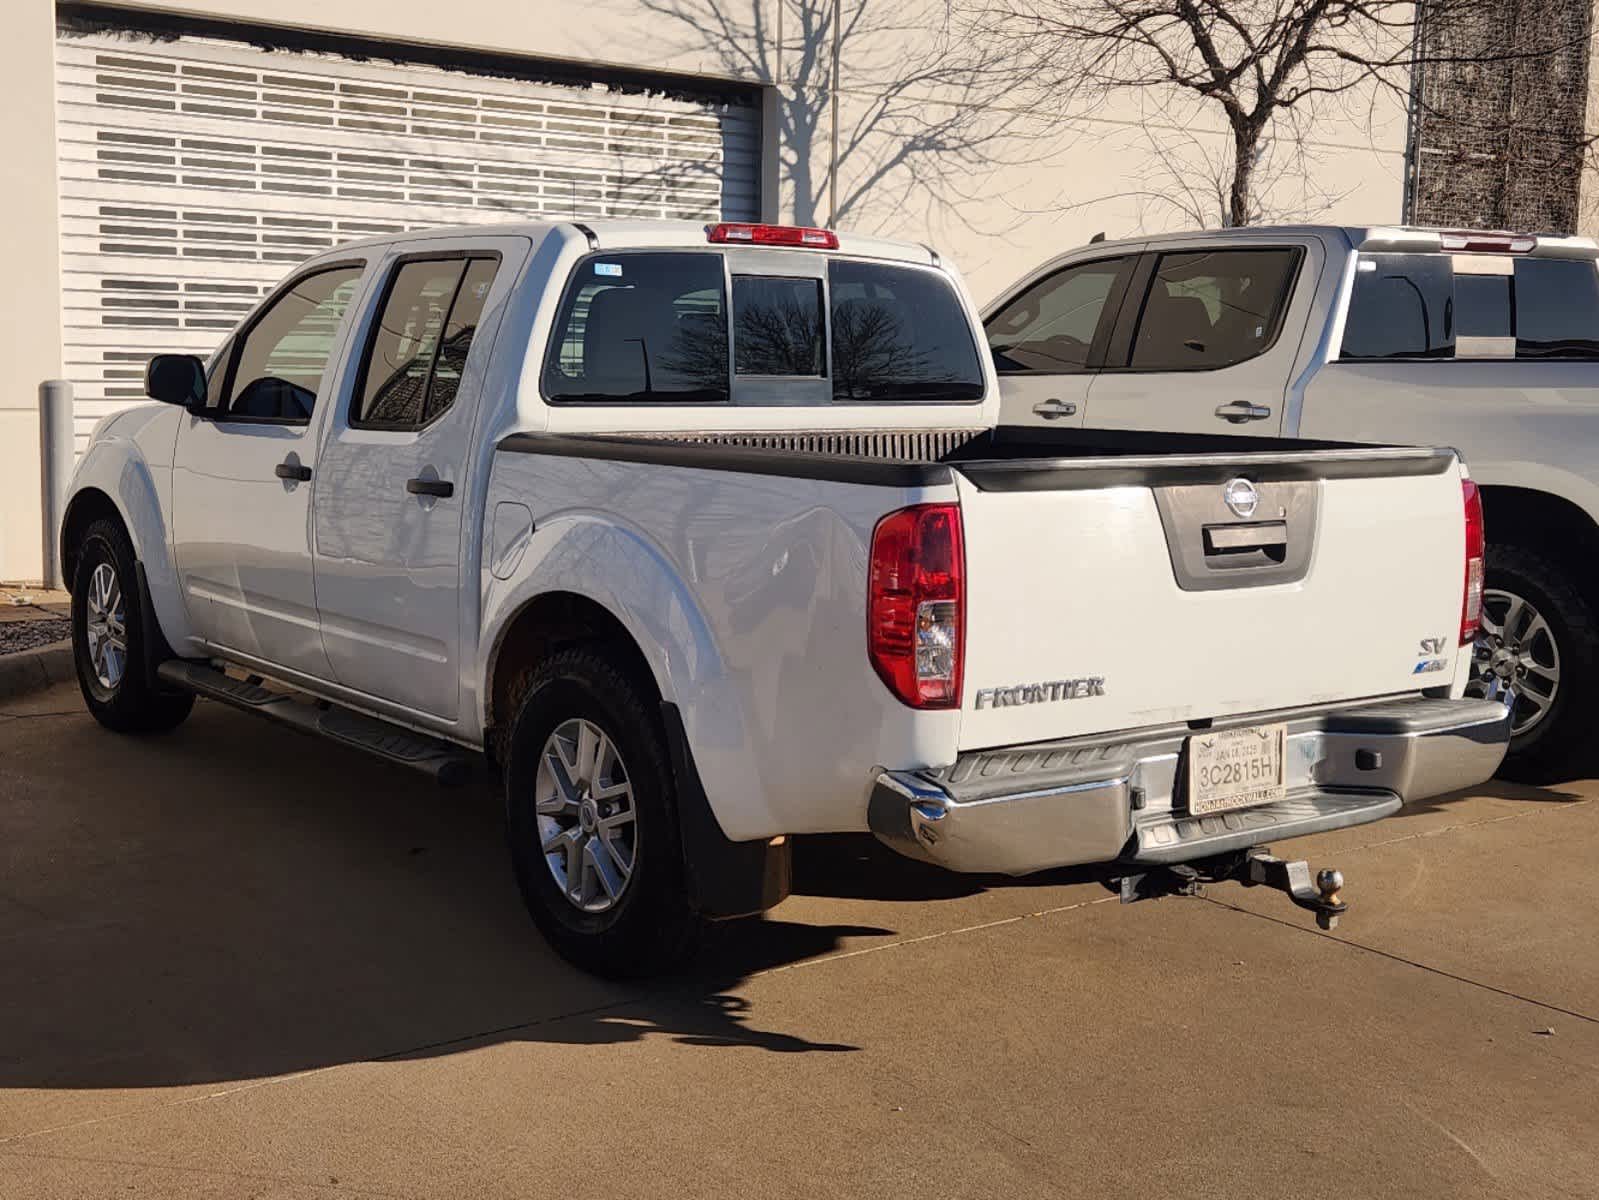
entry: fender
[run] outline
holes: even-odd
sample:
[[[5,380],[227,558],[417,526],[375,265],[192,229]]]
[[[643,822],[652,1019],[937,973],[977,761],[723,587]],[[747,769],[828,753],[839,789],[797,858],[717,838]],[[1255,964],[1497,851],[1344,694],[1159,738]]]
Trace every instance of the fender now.
[[[784,832],[771,807],[751,750],[751,732],[714,635],[694,595],[685,587],[671,561],[644,534],[607,514],[567,513],[539,525],[508,578],[501,580],[486,571],[487,589],[476,673],[480,719],[486,723],[490,673],[495,655],[511,622],[532,600],[555,591],[576,594],[601,606],[623,626],[648,663],[663,702],[681,714],[684,736],[717,821],[728,838],[740,841]],[[485,546],[484,561],[493,564],[492,548]]]
[[[73,527],[75,514],[87,493],[99,493],[109,500],[122,519],[147,582],[151,606],[159,631],[180,655],[193,637],[172,554],[172,539],[168,516],[172,457],[180,410],[167,406],[144,405],[110,416],[96,428],[88,447],[79,460],[69,488],[69,500],[61,534],[63,563],[69,560],[65,532]]]

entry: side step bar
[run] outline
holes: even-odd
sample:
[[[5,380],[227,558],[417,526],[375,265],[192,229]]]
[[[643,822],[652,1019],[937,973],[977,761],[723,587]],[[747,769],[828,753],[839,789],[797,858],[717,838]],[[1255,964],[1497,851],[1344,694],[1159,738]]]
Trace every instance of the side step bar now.
[[[236,679],[205,663],[172,658],[158,665],[156,675],[163,684],[266,717],[305,732],[327,737],[401,766],[421,771],[447,787],[466,783],[477,771],[476,756],[463,748],[348,709],[299,698],[299,694],[270,690],[250,680]]]

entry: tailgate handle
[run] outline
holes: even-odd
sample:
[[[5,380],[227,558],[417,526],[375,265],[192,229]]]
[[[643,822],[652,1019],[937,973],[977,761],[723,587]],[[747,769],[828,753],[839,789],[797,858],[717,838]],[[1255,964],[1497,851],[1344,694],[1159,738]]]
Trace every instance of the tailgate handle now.
[[[1285,520],[1244,524],[1208,525],[1203,528],[1204,550],[1206,565],[1218,569],[1234,569],[1282,564],[1285,560],[1287,549],[1287,529]]]

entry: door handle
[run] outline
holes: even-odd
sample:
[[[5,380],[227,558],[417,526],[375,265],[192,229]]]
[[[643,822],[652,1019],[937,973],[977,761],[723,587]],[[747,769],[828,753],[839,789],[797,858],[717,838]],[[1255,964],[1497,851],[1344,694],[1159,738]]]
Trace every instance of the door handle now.
[[[1240,401],[1236,401],[1218,406],[1215,410],[1215,416],[1231,423],[1240,424],[1250,421],[1268,419],[1272,414],[1272,408]]]
[[[1052,420],[1074,415],[1077,411],[1077,405],[1073,402],[1066,402],[1052,398],[1034,406],[1032,412],[1048,420]]]
[[[412,478],[407,481],[406,486],[407,492],[413,495],[441,498],[449,498],[453,496],[453,483],[448,481],[422,478]]]
[[[309,481],[312,477],[312,469],[296,462],[285,461],[275,466],[275,475],[280,479],[301,482]]]

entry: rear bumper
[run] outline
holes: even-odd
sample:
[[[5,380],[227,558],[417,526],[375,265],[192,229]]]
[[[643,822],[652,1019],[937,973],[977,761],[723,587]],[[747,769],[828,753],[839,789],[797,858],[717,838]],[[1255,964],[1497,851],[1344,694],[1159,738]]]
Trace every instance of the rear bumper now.
[[[1057,866],[1116,861],[1165,865],[1248,848],[1268,841],[1375,821],[1413,802],[1484,782],[1497,770],[1509,742],[1510,710],[1496,700],[1412,698],[1287,714],[1257,714],[1215,726],[1282,720],[1288,721],[1287,796],[1278,803],[1197,818],[1186,813],[1180,781],[1187,728],[1153,731],[1108,742],[1066,741],[966,754],[948,769],[881,772],[870,800],[869,825],[879,839],[903,854],[958,871],[1020,875]]]

